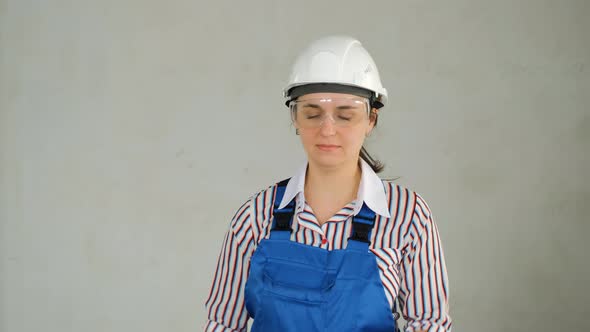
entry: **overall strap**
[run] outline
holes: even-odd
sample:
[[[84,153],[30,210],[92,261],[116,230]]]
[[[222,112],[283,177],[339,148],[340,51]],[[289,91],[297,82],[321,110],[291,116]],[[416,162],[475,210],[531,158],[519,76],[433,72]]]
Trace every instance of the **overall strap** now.
[[[363,201],[363,206],[357,215],[353,216],[352,225],[352,233],[348,240],[347,248],[358,249],[367,252],[370,244],[371,232],[375,222],[376,215]]]
[[[282,200],[288,183],[290,179],[285,179],[277,184],[273,205],[273,217],[270,238],[284,240],[290,240],[290,236],[292,231],[291,224],[293,218],[295,206],[295,197],[282,209],[278,209]]]

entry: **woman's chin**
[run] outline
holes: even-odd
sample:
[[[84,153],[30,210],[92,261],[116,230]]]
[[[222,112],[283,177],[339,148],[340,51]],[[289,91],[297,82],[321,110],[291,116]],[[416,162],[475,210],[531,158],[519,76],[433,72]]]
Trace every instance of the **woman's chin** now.
[[[342,164],[345,162],[345,158],[341,155],[330,154],[322,153],[317,153],[312,156],[311,155],[309,159],[313,161],[316,165],[323,167],[329,168],[337,166]]]

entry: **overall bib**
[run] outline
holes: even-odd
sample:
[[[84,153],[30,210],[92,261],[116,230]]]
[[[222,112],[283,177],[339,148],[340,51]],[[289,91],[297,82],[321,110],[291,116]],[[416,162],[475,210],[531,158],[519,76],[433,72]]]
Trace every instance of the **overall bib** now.
[[[251,331],[256,332],[274,332],[357,331],[392,332],[396,331],[396,325],[389,302],[386,297],[374,254],[369,251],[370,234],[374,224],[375,213],[364,204],[358,215],[353,217],[352,235],[349,239],[345,249],[331,251],[295,242],[290,240],[292,222],[295,204],[295,198],[283,209],[278,208],[283,196],[288,180],[278,183],[275,196],[272,226],[269,239],[263,239],[252,256],[249,275],[245,288],[245,299],[247,311],[254,320]]]

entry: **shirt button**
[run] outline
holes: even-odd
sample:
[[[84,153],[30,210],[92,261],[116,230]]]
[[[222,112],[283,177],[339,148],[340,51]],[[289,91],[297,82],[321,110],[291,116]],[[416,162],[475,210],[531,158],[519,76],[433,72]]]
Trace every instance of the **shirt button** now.
[[[327,239],[325,238],[323,238],[321,243],[323,244],[321,245],[325,245],[327,243]]]

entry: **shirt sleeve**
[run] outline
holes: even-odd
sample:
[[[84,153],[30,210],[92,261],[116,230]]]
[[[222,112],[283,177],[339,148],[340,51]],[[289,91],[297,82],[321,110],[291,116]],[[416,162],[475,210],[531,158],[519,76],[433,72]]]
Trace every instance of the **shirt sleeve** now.
[[[441,332],[451,331],[452,320],[449,314],[449,295],[447,271],[442,247],[437,227],[427,203],[417,194],[412,218],[406,250],[401,266],[403,278],[400,291],[400,304],[404,318],[407,322],[405,332],[412,332],[416,331]]]
[[[217,262],[217,266],[209,294],[205,304],[208,315],[208,319],[204,329],[206,332],[215,331],[222,331],[227,332],[232,331],[246,331],[247,327],[248,315],[245,305],[244,296],[244,288],[248,276],[250,261],[254,248],[254,240],[251,223],[251,200],[247,200],[238,210],[231,221],[229,229],[225,236]]]

